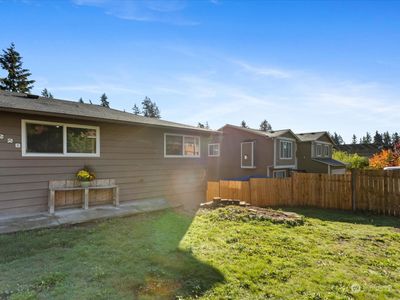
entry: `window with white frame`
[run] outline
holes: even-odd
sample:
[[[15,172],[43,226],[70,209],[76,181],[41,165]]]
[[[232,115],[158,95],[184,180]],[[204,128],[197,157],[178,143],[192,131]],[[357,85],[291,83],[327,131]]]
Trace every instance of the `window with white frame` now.
[[[255,168],[254,159],[254,146],[255,142],[251,141],[253,142],[242,142],[241,145],[241,168]]]
[[[175,134],[164,134],[164,151],[165,157],[200,157],[200,137],[196,136],[191,136]]]
[[[324,155],[325,157],[329,157],[329,145],[324,145]]]
[[[216,157],[220,156],[220,145],[219,143],[215,143],[213,144],[209,144],[208,147],[208,156],[212,157]]]
[[[316,155],[317,157],[321,157],[322,155],[322,145],[320,144],[316,144]]]
[[[273,173],[273,177],[276,178],[285,178],[286,176],[286,170],[274,170]]]
[[[23,156],[67,156],[98,157],[100,154],[100,144],[99,127],[83,125],[70,124],[40,121],[22,120],[22,152]]]
[[[293,155],[293,142],[285,140],[281,140],[280,143],[280,159],[292,159]]]

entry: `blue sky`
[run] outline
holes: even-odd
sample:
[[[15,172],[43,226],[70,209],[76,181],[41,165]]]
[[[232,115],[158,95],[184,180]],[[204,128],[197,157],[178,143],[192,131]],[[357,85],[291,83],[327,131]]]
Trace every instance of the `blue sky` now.
[[[32,71],[35,82],[34,94],[46,87],[58,98],[76,100],[80,97],[97,102],[103,91],[107,94],[113,108],[129,110],[146,96],[157,102],[163,119],[191,124],[208,121],[213,130],[227,123],[238,124],[243,120],[256,129],[264,118],[276,129],[290,128],[297,132],[326,130],[339,132],[349,143],[353,132],[359,137],[367,131],[399,131],[400,93],[400,2],[390,1],[321,1],[288,1],[226,1],[222,0],[204,1],[121,1],[99,0],[45,1],[0,1],[0,18],[2,26],[0,37],[0,48],[6,48],[13,41],[24,58],[24,65]]]

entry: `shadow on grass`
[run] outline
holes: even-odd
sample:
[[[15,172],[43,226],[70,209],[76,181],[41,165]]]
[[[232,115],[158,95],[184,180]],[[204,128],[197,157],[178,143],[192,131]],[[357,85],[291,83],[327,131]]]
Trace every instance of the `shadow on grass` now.
[[[39,298],[66,299],[175,299],[179,297],[200,297],[216,284],[224,281],[224,277],[217,269],[205,262],[201,261],[193,254],[191,249],[182,247],[181,242],[192,223],[194,217],[177,211],[165,211],[109,220],[91,224],[19,233],[0,236],[0,298],[13,296],[19,293],[31,294]]]
[[[328,221],[345,222],[355,224],[362,224],[378,226],[384,226],[400,228],[400,217],[386,216],[379,215],[363,212],[356,212],[356,213],[349,211],[325,209],[309,208],[286,207],[282,209],[287,211],[291,211],[305,216],[306,217],[319,219],[324,221]]]

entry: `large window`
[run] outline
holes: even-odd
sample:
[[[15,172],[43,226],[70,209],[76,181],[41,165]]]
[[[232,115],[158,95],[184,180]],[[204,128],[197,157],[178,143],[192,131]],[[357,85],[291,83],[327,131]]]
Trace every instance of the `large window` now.
[[[164,134],[164,151],[165,157],[200,157],[200,137],[196,136],[190,136],[174,134]]]
[[[280,159],[292,159],[293,155],[292,154],[293,148],[293,144],[291,141],[281,140],[280,143]]]
[[[77,125],[38,121],[34,121],[22,120],[22,156],[100,156],[99,147],[99,128],[97,127],[82,125]]]
[[[220,156],[220,144],[216,143],[212,144],[209,144],[208,147],[208,156],[212,157],[216,157]]]

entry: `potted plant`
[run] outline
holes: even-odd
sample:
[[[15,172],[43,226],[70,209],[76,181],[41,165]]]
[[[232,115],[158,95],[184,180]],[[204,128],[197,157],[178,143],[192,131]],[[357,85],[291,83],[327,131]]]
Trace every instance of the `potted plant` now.
[[[80,183],[82,187],[87,188],[90,186],[90,182],[94,180],[95,179],[95,175],[94,174],[90,169],[85,167],[77,172],[76,174],[76,178]]]

